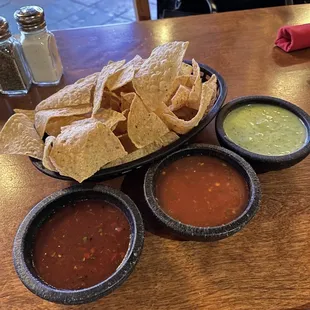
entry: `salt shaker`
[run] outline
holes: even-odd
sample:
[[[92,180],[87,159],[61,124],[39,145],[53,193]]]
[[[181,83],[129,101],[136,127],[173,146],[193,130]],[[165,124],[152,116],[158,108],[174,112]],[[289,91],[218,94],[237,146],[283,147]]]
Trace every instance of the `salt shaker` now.
[[[31,85],[31,76],[24,56],[22,50],[20,43],[12,36],[9,30],[9,26],[5,18],[0,16],[0,93],[8,95],[19,95],[27,93]]]
[[[18,24],[21,34],[20,40],[24,53],[32,74],[33,83],[44,86],[59,84],[63,71],[61,60],[59,55],[55,38],[53,34],[47,29],[45,19],[43,8],[36,6],[26,6],[21,8],[14,13],[14,17]]]

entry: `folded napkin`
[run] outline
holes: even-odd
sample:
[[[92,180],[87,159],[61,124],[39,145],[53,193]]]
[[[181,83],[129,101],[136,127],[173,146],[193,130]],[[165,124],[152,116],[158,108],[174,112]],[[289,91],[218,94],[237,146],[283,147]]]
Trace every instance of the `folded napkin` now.
[[[276,39],[275,44],[277,46],[286,52],[289,52],[305,48],[310,47],[310,24],[303,24],[305,25],[289,26],[285,26],[280,28]]]

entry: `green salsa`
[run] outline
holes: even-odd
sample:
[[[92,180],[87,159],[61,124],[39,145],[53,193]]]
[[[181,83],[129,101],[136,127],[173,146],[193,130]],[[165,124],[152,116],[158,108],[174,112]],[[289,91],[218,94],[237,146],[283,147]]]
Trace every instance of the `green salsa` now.
[[[301,120],[293,113],[281,107],[267,104],[249,104],[231,111],[226,117],[223,124],[225,133],[229,139],[241,147],[251,152],[263,155],[276,156],[289,154],[294,152],[301,148],[305,143],[307,135],[306,128]]]

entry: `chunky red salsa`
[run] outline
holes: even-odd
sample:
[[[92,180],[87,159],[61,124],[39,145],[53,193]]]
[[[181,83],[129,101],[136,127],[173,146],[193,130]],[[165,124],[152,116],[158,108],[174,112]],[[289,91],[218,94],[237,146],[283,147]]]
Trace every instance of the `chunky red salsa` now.
[[[175,219],[185,224],[202,227],[217,226],[228,223],[238,217],[245,209],[249,194],[247,185],[243,177],[231,166],[225,162],[214,157],[200,156],[192,156],[180,159],[167,166],[161,173],[157,180],[156,194],[160,205],[165,212]]]
[[[128,221],[125,216],[118,208],[99,200],[86,200],[73,203],[59,210],[46,221],[39,230],[34,244],[33,259],[34,265],[41,279],[48,284],[60,289],[79,289],[92,286],[106,279],[113,274],[122,261],[128,249],[130,238],[130,227]]]

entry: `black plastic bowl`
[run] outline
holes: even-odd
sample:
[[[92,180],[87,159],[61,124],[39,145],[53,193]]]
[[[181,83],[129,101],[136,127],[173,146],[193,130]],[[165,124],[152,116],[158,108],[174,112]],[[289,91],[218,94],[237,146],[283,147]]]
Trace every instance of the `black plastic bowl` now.
[[[236,154],[230,151],[218,146],[203,144],[195,144],[180,150],[170,155],[166,158],[150,167],[145,175],[144,186],[144,192],[145,198],[149,207],[157,219],[174,235],[186,240],[201,241],[213,241],[223,239],[230,236],[239,231],[250,221],[258,210],[261,196],[260,185],[258,178],[254,171],[246,161]],[[163,169],[173,162],[184,157],[197,155],[201,156],[216,157],[226,162],[237,170],[244,178],[248,185],[249,191],[249,198],[248,203],[243,213],[230,223],[219,226],[209,227],[198,227],[182,223],[165,213],[161,207],[156,195],[156,185],[157,179]]]
[[[136,206],[130,198],[121,192],[112,188],[100,185],[88,186],[77,185],[54,193],[37,204],[26,216],[19,228],[15,237],[13,248],[13,258],[16,271],[20,279],[29,290],[38,296],[52,302],[71,305],[92,302],[110,293],[116,289],[126,280],[133,270],[140,256],[142,250],[144,239],[144,228],[141,216]],[[131,238],[128,250],[122,262],[116,271],[107,279],[91,287],[78,290],[68,290],[58,289],[48,285],[39,278],[33,266],[32,251],[35,237],[38,229],[51,214],[70,202],[83,199],[93,199],[106,201],[118,207],[125,215],[129,222],[131,230]]]
[[[308,156],[310,152],[310,118],[308,114],[300,108],[293,104],[278,98],[266,96],[249,96],[238,98],[226,104],[220,111],[216,118],[216,132],[219,144],[233,151],[241,156],[251,164],[257,173],[261,173],[274,170],[279,170],[288,168],[298,163]],[[223,123],[227,115],[233,110],[252,103],[252,104],[258,104],[260,103],[278,106],[288,110],[296,115],[304,124],[307,131],[307,135],[305,143],[300,149],[293,153],[281,156],[267,156],[251,152],[241,147],[229,139],[226,134],[223,127]]]

